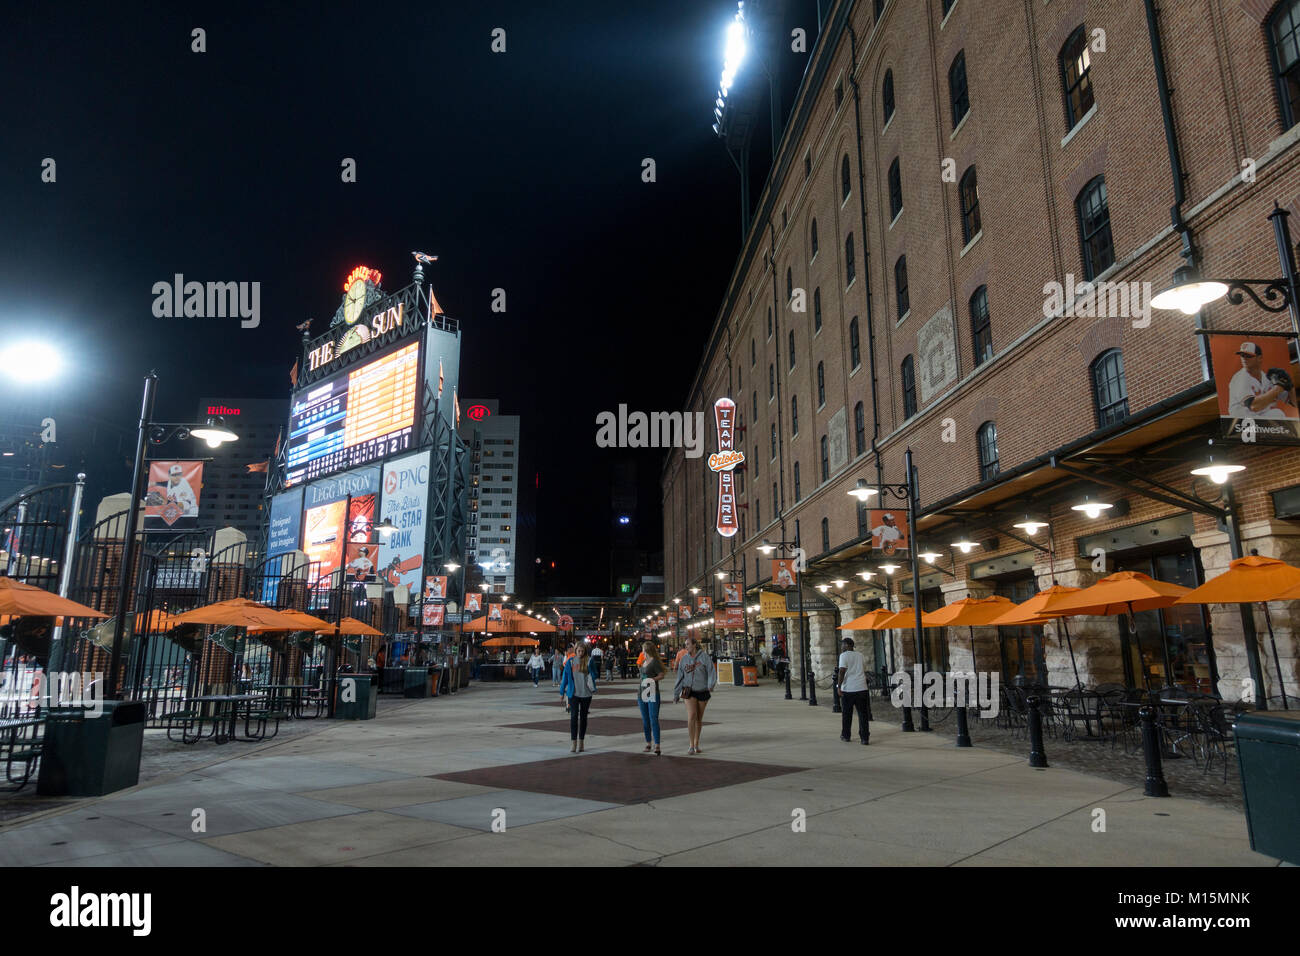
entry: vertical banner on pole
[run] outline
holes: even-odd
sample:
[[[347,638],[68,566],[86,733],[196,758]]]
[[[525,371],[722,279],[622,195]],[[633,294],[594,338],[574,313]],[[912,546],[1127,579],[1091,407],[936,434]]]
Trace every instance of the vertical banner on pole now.
[[[710,456],[708,463],[710,469],[718,474],[718,503],[716,523],[716,531],[724,537],[730,538],[737,534],[739,526],[736,510],[736,498],[734,478],[734,468],[744,460],[743,452],[736,451],[734,442],[736,405],[730,398],[717,399],[714,406],[718,445],[718,452]]]

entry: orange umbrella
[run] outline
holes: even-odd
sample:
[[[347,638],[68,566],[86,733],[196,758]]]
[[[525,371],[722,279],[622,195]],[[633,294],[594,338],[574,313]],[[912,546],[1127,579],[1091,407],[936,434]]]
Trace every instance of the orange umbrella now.
[[[0,577],[0,614],[15,616],[33,616],[42,617],[55,616],[105,618],[109,616],[94,609],[59,596],[43,589],[6,577]]]
[[[1054,585],[1039,592],[998,618],[993,623],[999,626],[1021,625],[1034,626],[1046,623],[1059,616],[1077,683],[1082,686],[1067,623],[1062,615],[1058,615],[1054,610],[1055,606],[1072,596],[1081,592],[1081,588]]]
[[[140,633],[159,633],[171,630],[176,626],[175,616],[160,609],[155,609],[147,614],[139,613],[135,616],[135,632]]]
[[[291,626],[287,627],[282,624],[272,626],[264,625],[253,626],[248,628],[251,633],[280,630],[308,630],[318,632],[322,630],[332,631],[332,626],[324,620],[294,609],[278,609],[278,613],[286,620],[290,622]]]
[[[468,631],[482,631],[535,633],[553,633],[558,629],[546,622],[509,609],[503,609],[503,621],[489,621],[486,615],[474,619],[463,627]]]
[[[1096,616],[1128,614],[1172,606],[1178,598],[1190,593],[1191,589],[1178,585],[1157,580],[1141,572],[1124,571],[1109,575],[1092,586],[1053,604],[1052,614],[1058,616],[1062,614]]]
[[[849,630],[875,630],[886,629],[878,623],[885,618],[894,616],[896,612],[882,607],[871,611],[839,627],[838,629]]]
[[[194,609],[175,617],[174,624],[209,624],[268,630],[295,630],[304,628],[287,614],[263,604],[243,598],[237,598]],[[323,626],[327,623],[314,618],[316,626]]]
[[[1281,690],[1284,709],[1290,709],[1267,601],[1300,599],[1300,570],[1277,559],[1252,555],[1232,560],[1227,571],[1213,578],[1178,599],[1176,604],[1262,603]]]
[[[382,636],[382,632],[350,616],[344,616],[337,625],[327,625],[326,627],[317,629],[316,633],[325,634],[339,634],[373,636]]]
[[[503,636],[484,640],[480,645],[486,647],[538,646],[540,642],[536,639],[513,636]]]
[[[1008,598],[998,595],[994,595],[986,598],[966,598],[951,603],[934,611],[923,614],[922,623],[929,627],[954,626],[968,625],[970,633],[970,648],[972,659],[972,673],[978,672],[978,667],[975,659],[973,626],[988,626],[997,618],[1005,614],[1016,605]]]

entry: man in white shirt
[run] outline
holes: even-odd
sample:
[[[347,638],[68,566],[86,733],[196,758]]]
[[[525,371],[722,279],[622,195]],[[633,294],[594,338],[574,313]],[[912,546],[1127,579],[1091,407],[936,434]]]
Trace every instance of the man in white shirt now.
[[[854,709],[858,711],[860,740],[863,745],[869,745],[869,708],[868,693],[863,656],[855,650],[854,641],[850,638],[843,638],[843,650],[838,661],[838,677],[842,716],[842,727],[841,740],[850,742]]]
[[[1264,374],[1262,351],[1257,343],[1243,342],[1236,354],[1240,357],[1242,368],[1234,374],[1229,384],[1229,414],[1235,417],[1251,417],[1267,419],[1283,419],[1288,417],[1285,411],[1279,406],[1279,402],[1289,401],[1292,396],[1285,382],[1279,382]]]
[[[592,675],[593,681],[599,676],[604,653],[599,644],[593,644],[591,648],[590,655],[591,660],[589,666],[589,671]]]
[[[539,679],[545,664],[539,649],[534,648],[530,657],[527,665],[532,674],[535,688],[539,686]]]

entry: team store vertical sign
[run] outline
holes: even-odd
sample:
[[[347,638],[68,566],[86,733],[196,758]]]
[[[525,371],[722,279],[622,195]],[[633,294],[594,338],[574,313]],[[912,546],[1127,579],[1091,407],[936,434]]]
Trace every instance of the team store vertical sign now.
[[[715,403],[714,409],[717,434],[718,452],[710,456],[708,463],[710,469],[718,474],[718,503],[716,529],[721,536],[730,538],[738,533],[739,528],[736,510],[736,498],[734,476],[734,468],[744,461],[744,453],[735,449],[735,420],[736,404],[730,398],[720,398]]]

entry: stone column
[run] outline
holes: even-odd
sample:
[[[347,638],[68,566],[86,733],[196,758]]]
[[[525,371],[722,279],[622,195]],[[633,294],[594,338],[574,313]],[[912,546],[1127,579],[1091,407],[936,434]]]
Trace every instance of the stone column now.
[[[808,630],[810,646],[810,659],[813,678],[818,681],[819,689],[824,683],[826,692],[830,692],[830,682],[838,660],[837,641],[840,632],[835,630],[839,622],[837,613],[829,611],[814,611],[808,613]]]
[[[994,627],[972,627],[957,625],[946,627],[949,663],[950,669],[955,672],[970,672],[972,668],[971,650],[973,633],[975,654],[974,663],[976,672],[1000,673],[1001,668],[998,629]],[[943,582],[940,586],[945,605],[968,598],[982,599],[992,596],[993,589],[988,583],[967,579]]]
[[[1088,617],[1072,616],[1043,626],[1043,644],[1049,685],[1073,686],[1076,681],[1069,651],[1072,645],[1080,679],[1085,685],[1094,686],[1100,683],[1125,683],[1119,625],[1116,617]],[[1051,587],[1054,581],[1061,586],[1087,588],[1104,577],[1105,573],[1094,570],[1091,560],[1078,556],[1057,557],[1054,567],[1046,561],[1035,564],[1033,568],[1040,590]],[[1069,634],[1069,642],[1065,638],[1066,628]]]
[[[1250,605],[1255,624],[1264,689],[1255,698],[1281,697],[1277,667],[1268,625],[1270,619],[1288,699],[1300,697],[1300,670],[1298,666],[1297,637],[1300,632],[1300,610],[1292,601],[1268,602],[1268,618],[1259,602]],[[1218,691],[1225,700],[1238,701],[1249,697],[1250,679],[1240,607],[1236,604],[1207,605],[1218,676]],[[1267,519],[1240,525],[1243,551],[1247,554],[1256,549],[1261,556],[1275,558],[1294,565],[1300,563],[1300,526],[1293,522]],[[1231,554],[1227,534],[1216,530],[1192,536],[1192,542],[1199,550],[1206,581],[1228,570]]]

